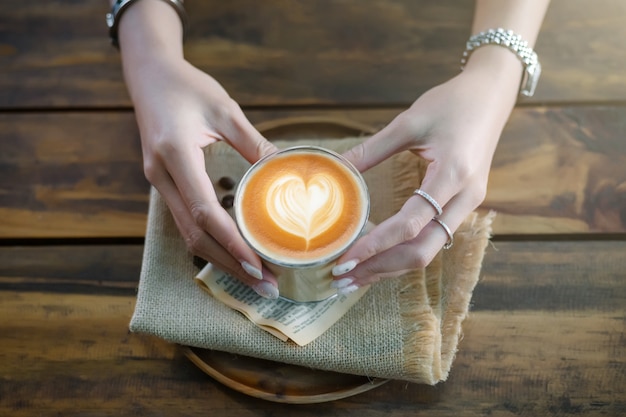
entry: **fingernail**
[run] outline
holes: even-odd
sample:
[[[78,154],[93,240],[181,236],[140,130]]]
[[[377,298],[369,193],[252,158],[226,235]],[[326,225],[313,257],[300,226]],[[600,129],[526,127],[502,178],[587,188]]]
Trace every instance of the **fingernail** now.
[[[358,290],[359,288],[358,286],[353,284],[354,285],[350,285],[344,288],[341,288],[336,292],[340,295],[347,295],[354,292]]]
[[[252,287],[255,292],[259,295],[265,298],[270,299],[277,299],[279,295],[279,291],[275,286],[270,283],[266,281],[261,281],[261,282],[253,286]]]
[[[358,260],[354,259],[335,266],[332,270],[332,274],[335,276],[341,275],[346,273],[349,272],[355,268],[358,263]]]
[[[250,275],[255,278],[261,280],[263,279],[263,275],[261,270],[255,267],[249,263],[245,261],[242,261],[241,264],[242,268]]]
[[[354,280],[355,279],[351,277],[347,277],[332,282],[330,285],[332,288],[341,289],[346,287],[350,285]]]

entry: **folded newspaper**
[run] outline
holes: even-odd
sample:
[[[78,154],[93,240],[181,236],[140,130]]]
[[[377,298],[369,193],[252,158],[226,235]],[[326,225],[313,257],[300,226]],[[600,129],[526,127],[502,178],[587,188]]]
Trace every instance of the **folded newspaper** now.
[[[368,287],[363,287],[351,294],[332,297],[326,300],[314,302],[297,303],[281,298],[274,300],[267,299],[260,296],[248,286],[226,273],[214,267],[209,262],[196,276],[197,283],[219,301],[243,314],[254,323],[271,334],[284,341],[291,340],[302,347],[321,335],[340,319],[367,291]]]

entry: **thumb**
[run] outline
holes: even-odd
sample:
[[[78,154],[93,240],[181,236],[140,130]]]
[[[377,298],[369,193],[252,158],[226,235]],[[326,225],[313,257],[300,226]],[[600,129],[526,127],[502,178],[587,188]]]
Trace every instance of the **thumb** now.
[[[356,167],[358,171],[363,172],[385,160],[400,151],[405,149],[404,147],[407,142],[406,138],[400,134],[399,124],[396,118],[381,130],[369,138],[343,153],[343,156],[351,162]]]
[[[279,149],[275,145],[267,140],[250,122],[240,109],[233,116],[233,133],[226,136],[229,143],[247,160],[252,163],[257,161],[267,155],[275,152]]]

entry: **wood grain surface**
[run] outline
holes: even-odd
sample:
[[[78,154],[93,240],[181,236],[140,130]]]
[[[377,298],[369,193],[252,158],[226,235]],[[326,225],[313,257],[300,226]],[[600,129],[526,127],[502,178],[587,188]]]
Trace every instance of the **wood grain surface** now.
[[[311,416],[328,415],[395,416],[418,415],[439,416],[462,415],[529,416],[619,416],[626,412],[626,331],[623,272],[626,268],[626,242],[589,241],[585,242],[497,242],[487,250],[482,279],[477,288],[470,316],[464,325],[464,335],[449,380],[434,387],[398,382],[391,382],[364,394],[328,403],[298,406],[273,403],[249,397],[222,386],[191,364],[177,347],[156,338],[128,333],[127,327],[134,305],[134,295],[107,295],[107,286],[101,285],[103,293],[77,290],[74,277],[86,278],[65,261],[68,276],[57,281],[58,290],[37,290],[36,273],[25,274],[24,281],[32,283],[32,288],[9,289],[4,278],[0,292],[0,415],[23,416],[46,415],[82,416],[103,415],[184,415],[255,416]],[[134,278],[126,277],[129,281],[117,284],[124,289]]]
[[[0,177],[0,238],[90,237],[142,237],[145,232],[149,186],[143,175],[138,133],[131,112],[38,113],[0,114],[0,170],[8,174]],[[507,125],[494,159],[487,197],[482,208],[495,210],[499,213],[494,226],[494,234],[580,234],[599,233],[614,234],[626,231],[626,106],[551,106],[516,109]],[[301,110],[248,111],[249,119],[255,123],[286,117],[323,117],[352,120],[380,128],[394,118],[403,109]]]
[[[184,356],[180,348],[153,337],[129,333],[128,325],[134,306],[141,265],[149,186],[143,175],[138,132],[122,76],[118,51],[111,47],[104,22],[107,0],[25,0],[0,2],[0,416],[311,416],[610,416],[626,416],[626,75],[625,24],[626,4],[623,0],[552,0],[536,48],[544,68],[535,98],[520,100],[504,132],[493,162],[487,197],[481,209],[498,211],[494,232],[449,380],[434,387],[393,381],[368,392],[332,402],[297,406],[265,401],[241,394],[210,378]],[[256,1],[252,0],[210,1],[186,0],[191,22],[184,53],[190,62],[214,76],[241,105],[252,123],[261,124],[277,119],[321,117],[348,120],[381,129],[426,90],[458,73],[461,53],[470,30],[473,1],[377,0]]]
[[[236,100],[245,106],[294,105],[408,105],[424,91],[458,73],[461,53],[470,31],[473,1],[371,0],[364,5],[361,0],[273,1],[237,0],[233,1],[187,1],[191,24],[185,54],[191,62],[216,77]],[[104,0],[69,1],[65,0],[0,1],[0,16],[4,17],[0,31],[0,92],[0,108],[11,109],[130,107],[130,103],[123,83],[117,51],[110,46],[104,21],[108,3]],[[543,73],[536,96],[525,103],[600,101],[623,102],[626,98],[626,52],[621,44],[626,34],[626,4],[621,0],[552,0],[537,48],[543,64]]]

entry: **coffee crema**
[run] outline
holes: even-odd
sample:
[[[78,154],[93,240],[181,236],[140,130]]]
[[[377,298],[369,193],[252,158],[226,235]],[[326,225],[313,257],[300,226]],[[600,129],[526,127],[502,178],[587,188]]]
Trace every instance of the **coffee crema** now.
[[[361,175],[341,157],[333,152],[318,147],[296,147],[278,152],[260,161],[252,167],[241,182],[235,203],[237,222],[244,238],[263,257],[273,262],[302,265],[337,256],[347,248],[361,232],[367,220],[369,212],[367,189]]]

